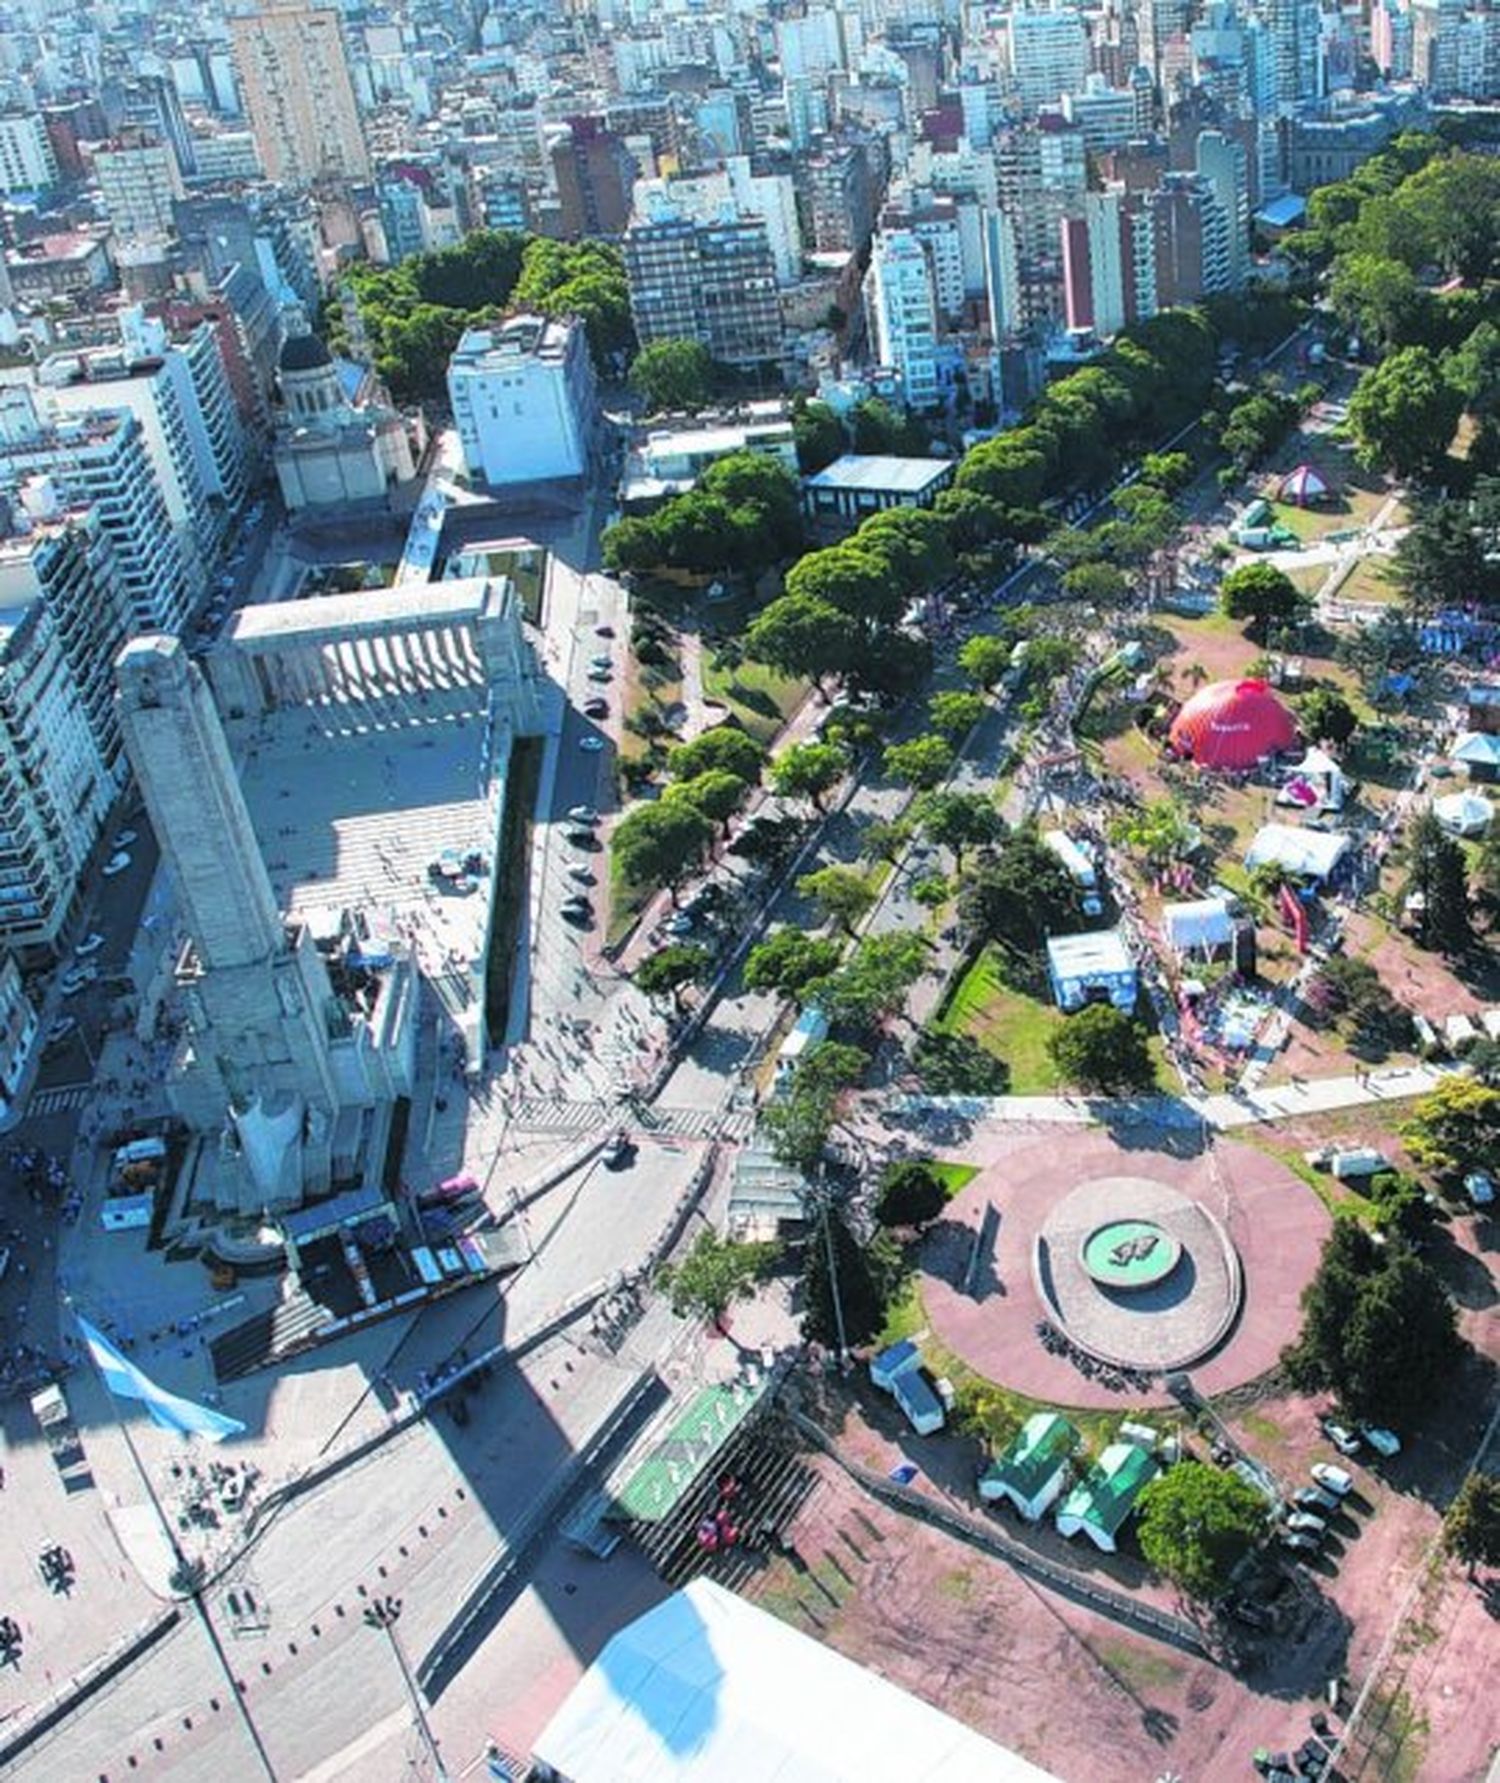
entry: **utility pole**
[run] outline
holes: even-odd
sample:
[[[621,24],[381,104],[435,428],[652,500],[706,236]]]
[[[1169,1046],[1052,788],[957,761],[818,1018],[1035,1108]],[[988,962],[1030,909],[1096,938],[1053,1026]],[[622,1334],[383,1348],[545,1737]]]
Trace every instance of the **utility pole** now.
[[[405,1655],[396,1633],[396,1626],[402,1611],[402,1599],[388,1595],[369,1605],[362,1614],[366,1625],[385,1634],[398,1667],[413,1710],[415,1720],[433,1767],[434,1776],[438,1783],[448,1783],[448,1777]]]
[[[838,1276],[836,1254],[832,1239],[830,1219],[831,1197],[827,1189],[825,1168],[819,1165],[819,1185],[817,1193],[820,1207],[826,1255],[829,1270],[830,1288],[838,1337],[841,1368],[847,1365],[848,1349]]]

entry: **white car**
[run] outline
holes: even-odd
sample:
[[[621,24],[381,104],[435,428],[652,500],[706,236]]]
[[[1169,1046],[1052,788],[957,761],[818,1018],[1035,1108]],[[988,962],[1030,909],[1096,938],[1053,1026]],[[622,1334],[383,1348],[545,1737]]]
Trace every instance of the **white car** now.
[[[1334,1464],[1321,1462],[1312,1464],[1309,1472],[1318,1485],[1339,1498],[1343,1498],[1353,1490],[1354,1480],[1348,1471]]]
[[[599,820],[599,813],[592,806],[580,805],[569,809],[566,814],[570,822],[581,824],[596,824]]]
[[[603,751],[606,746],[604,739],[595,734],[588,734],[579,739],[579,748],[585,752],[596,753]]]
[[[1370,1447],[1383,1457],[1389,1459],[1400,1453],[1402,1445],[1398,1435],[1386,1428],[1362,1424],[1359,1428],[1361,1434]]]
[[[1323,1518],[1310,1512],[1298,1511],[1286,1516],[1285,1527],[1290,1531],[1317,1536],[1325,1534],[1327,1530],[1327,1525]]]
[[[115,839],[114,847],[118,850],[128,848],[138,840],[138,832],[132,828],[126,828],[121,830]]]
[[[92,932],[74,949],[75,959],[86,959],[98,951],[104,944],[104,936],[97,932]]]
[[[71,1035],[78,1025],[76,1018],[70,1015],[59,1015],[50,1025],[47,1031],[47,1043],[52,1044],[61,1042]]]
[[[665,932],[671,935],[682,935],[690,932],[695,924],[692,916],[685,913],[678,913],[667,920],[663,925]]]
[[[112,855],[102,869],[102,877],[111,878],[127,870],[132,863],[132,858],[128,852],[120,851]]]

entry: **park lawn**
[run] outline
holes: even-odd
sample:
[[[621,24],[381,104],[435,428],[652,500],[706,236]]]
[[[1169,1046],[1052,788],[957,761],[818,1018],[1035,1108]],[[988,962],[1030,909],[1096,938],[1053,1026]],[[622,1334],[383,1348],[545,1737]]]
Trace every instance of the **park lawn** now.
[[[1046,1050],[1047,1041],[1065,1019],[1059,1010],[1007,984],[1001,975],[999,953],[988,946],[973,960],[943,1011],[933,1024],[937,1031],[969,1035],[1011,1068],[1011,1094],[1046,1093],[1058,1090],[1062,1081]]]
[[[1349,575],[1336,590],[1337,598],[1353,603],[1368,604],[1393,604],[1400,601],[1401,591],[1391,558],[1377,553],[1359,560]]]
[[[961,1162],[947,1162],[930,1159],[920,1160],[942,1184],[949,1200],[953,1200],[972,1179],[979,1174],[979,1167]]]
[[[731,671],[716,666],[711,647],[705,646],[703,661],[703,682],[705,698],[727,705],[746,731],[765,747],[770,745],[805,698],[811,684],[806,679],[784,676],[762,664],[746,660]]]
[[[623,941],[654,892],[652,887],[633,887],[626,881],[611,851],[609,863],[609,915],[605,939],[605,948],[614,948]]]

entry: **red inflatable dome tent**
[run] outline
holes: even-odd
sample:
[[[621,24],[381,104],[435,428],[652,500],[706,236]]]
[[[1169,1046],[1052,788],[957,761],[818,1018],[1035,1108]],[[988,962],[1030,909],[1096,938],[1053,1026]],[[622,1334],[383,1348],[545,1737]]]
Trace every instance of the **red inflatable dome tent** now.
[[[1247,770],[1269,754],[1291,750],[1298,743],[1295,719],[1263,679],[1215,682],[1200,689],[1183,705],[1171,727],[1170,744],[1176,753],[1210,769]]]

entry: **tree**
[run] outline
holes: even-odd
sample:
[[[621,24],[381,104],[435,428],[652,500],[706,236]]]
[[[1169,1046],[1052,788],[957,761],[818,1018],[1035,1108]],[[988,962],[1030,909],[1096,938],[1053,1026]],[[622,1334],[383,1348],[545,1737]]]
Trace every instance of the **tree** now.
[[[873,861],[886,861],[894,864],[909,845],[913,831],[913,825],[907,817],[893,820],[872,820],[860,834],[859,845],[861,858]]]
[[[641,348],[630,367],[629,386],[645,402],[648,413],[672,410],[694,411],[707,405],[712,400],[716,368],[712,356],[701,343],[691,339],[669,338],[655,341]]]
[[[1155,1086],[1155,1068],[1142,1024],[1109,1004],[1093,1004],[1070,1016],[1047,1040],[1047,1053],[1064,1080],[1090,1093],[1115,1094],[1149,1090]]]
[[[635,970],[634,977],[637,988],[648,997],[669,995],[680,1010],[682,989],[704,978],[713,958],[706,948],[697,945],[669,944],[641,961]]]
[[[741,1243],[725,1239],[709,1228],[700,1231],[691,1248],[679,1262],[665,1266],[658,1274],[659,1283],[669,1294],[673,1312],[677,1317],[702,1316],[710,1319],[716,1329],[722,1329],[723,1316],[734,1301],[749,1297],[774,1264],[780,1248],[772,1243]]]
[[[963,877],[958,900],[959,920],[972,941],[994,942],[1020,953],[1029,954],[1039,951],[1048,935],[1075,926],[1079,913],[1077,889],[1055,854],[1044,844],[1034,825],[1026,825],[1011,833],[991,855],[982,856]]]
[[[1445,1514],[1443,1524],[1443,1544],[1446,1552],[1465,1563],[1469,1579],[1473,1581],[1477,1566],[1500,1567],[1500,1479],[1476,1469],[1467,1475]]]
[[[1259,393],[1244,400],[1230,410],[1220,434],[1220,445],[1241,473],[1259,462],[1279,445],[1297,417],[1294,402],[1264,393]]]
[[[1342,324],[1377,351],[1388,351],[1419,339],[1428,313],[1428,298],[1411,268],[1396,260],[1368,253],[1340,255],[1335,265],[1328,289],[1331,305]]]
[[[1409,608],[1416,616],[1428,616],[1445,607],[1457,605],[1477,597],[1482,600],[1492,598],[1500,582],[1500,576],[1489,560],[1483,525],[1477,523],[1490,503],[1483,482],[1475,487],[1473,501],[1443,500],[1422,502],[1410,529],[1396,546],[1395,567]]]
[[[992,800],[986,794],[942,791],[923,795],[916,809],[917,820],[927,840],[952,851],[958,871],[962,872],[965,851],[972,847],[988,847],[998,841],[1004,833],[1004,822]]]
[[[1266,1532],[1270,1515],[1268,1503],[1256,1489],[1236,1475],[1189,1458],[1147,1483],[1138,1500],[1137,1534],[1143,1556],[1149,1564],[1192,1599],[1211,1603],[1225,1595],[1237,1564]]]
[[[868,877],[855,869],[839,865],[831,865],[801,876],[797,882],[798,892],[812,902],[824,917],[852,935],[859,919],[868,911],[875,899],[875,891]]]
[[[862,523],[851,543],[864,553],[873,554],[884,560],[889,577],[909,599],[942,584],[953,571],[953,556],[944,520],[934,512],[918,508],[898,507],[877,512]]]
[[[978,724],[986,709],[986,703],[981,694],[955,690],[945,690],[934,694],[929,702],[929,720],[934,731],[956,745]]]
[[[944,1186],[928,1164],[914,1160],[905,1160],[889,1166],[882,1177],[875,1210],[876,1221],[884,1227],[907,1227],[924,1225],[936,1217],[946,1205],[947,1195]]]
[[[766,752],[753,738],[735,726],[726,724],[714,727],[688,742],[673,748],[668,757],[668,770],[676,781],[689,781],[711,770],[723,770],[750,784],[758,781]]]
[[[940,784],[951,771],[955,758],[954,749],[945,737],[929,734],[888,746],[884,752],[883,765],[887,775],[918,790],[931,789]]]
[[[1111,609],[1121,606],[1129,595],[1129,583],[1123,572],[1112,564],[1100,562],[1083,562],[1066,571],[1062,579],[1065,592],[1072,598],[1103,609]]]
[[[1224,578],[1221,588],[1221,598],[1224,611],[1230,618],[1251,620],[1254,628],[1263,639],[1268,637],[1271,625],[1290,622],[1297,615],[1301,599],[1295,585],[1284,572],[1265,562],[1245,564],[1232,571]]]
[[[904,1278],[904,1264],[899,1250],[888,1234],[879,1233],[862,1245],[854,1235],[841,1208],[824,1203],[818,1217],[810,1222],[805,1246],[802,1285],[804,1339],[831,1347],[842,1341],[851,1348],[866,1344],[881,1330],[889,1306]],[[835,1280],[838,1306],[835,1311]]]
[[[1346,698],[1335,689],[1318,688],[1298,700],[1297,712],[1301,727],[1306,736],[1317,742],[1328,741],[1339,747],[1348,743],[1358,726],[1358,717]]]
[[[907,932],[894,932],[863,939],[843,966],[815,988],[816,1001],[834,1023],[863,1032],[902,1010],[910,990],[930,964],[929,944],[919,935]]]
[[[808,984],[826,977],[837,968],[840,957],[840,945],[831,939],[812,936],[798,928],[787,926],[776,930],[768,938],[751,949],[745,961],[743,980],[748,989],[759,992],[780,992],[796,998]]]
[[[977,634],[964,642],[958,652],[957,661],[964,674],[981,690],[988,691],[998,683],[1009,667],[1013,647],[998,638],[985,634]]]
[[[1009,1093],[1011,1081],[1009,1066],[970,1035],[925,1029],[917,1037],[910,1057],[924,1089],[930,1095],[1000,1096]]]
[[[1380,1246],[1355,1221],[1337,1221],[1325,1245],[1318,1272],[1303,1293],[1304,1324],[1298,1343],[1282,1354],[1292,1382],[1303,1390],[1328,1387],[1351,1416],[1368,1421],[1402,1424],[1415,1420],[1430,1402],[1433,1381],[1444,1377],[1457,1348],[1456,1313],[1442,1281],[1422,1260],[1396,1242]]]
[[[1148,867],[1159,869],[1171,864],[1186,851],[1194,835],[1194,827],[1187,815],[1175,800],[1169,797],[1154,800],[1128,810],[1112,823],[1109,833],[1111,841],[1140,855]]]
[[[734,567],[753,574],[801,551],[804,533],[799,485],[782,464],[762,453],[746,450],[726,454],[708,466],[699,479],[696,489],[726,505],[734,535]]]
[[[846,437],[842,423],[833,409],[823,402],[799,396],[794,399],[792,416],[794,440],[799,470],[805,476],[815,475],[843,454],[846,448]]]
[[[857,454],[922,456],[926,454],[927,442],[925,430],[915,418],[901,414],[880,398],[868,398],[855,406],[850,416],[853,441],[852,450]]]
[[[825,809],[824,797],[847,773],[850,759],[843,749],[827,742],[810,742],[792,745],[771,764],[771,782],[776,792],[784,797],[809,799],[820,812]]]
[[[1500,1147],[1500,1089],[1465,1076],[1448,1076],[1413,1104],[1412,1112],[1399,1131],[1414,1162],[1448,1177],[1456,1177],[1481,1164],[1490,1164]]]
[[[1195,472],[1193,460],[1185,451],[1147,452],[1140,461],[1141,480],[1170,494],[1178,493],[1192,482]]]
[[[1408,907],[1414,911],[1417,940],[1424,947],[1452,955],[1466,950],[1473,938],[1465,859],[1460,844],[1445,832],[1429,809],[1412,822],[1407,841],[1410,870],[1406,888]]]
[[[750,793],[749,783],[737,774],[722,768],[710,768],[687,779],[668,786],[663,794],[663,803],[688,804],[721,829],[726,828],[731,817],[742,808]]]
[[[1394,352],[1365,374],[1349,400],[1348,423],[1360,460],[1373,468],[1387,469],[1402,477],[1422,477],[1434,472],[1447,453],[1459,416],[1462,397],[1449,378],[1437,354],[1427,347],[1413,346]]]
[[[825,600],[788,594],[772,601],[753,619],[745,638],[747,654],[788,676],[811,678],[821,689],[828,678],[846,673],[858,647],[860,634],[857,621]]]
[[[626,814],[614,831],[611,845],[614,859],[625,881],[633,887],[667,886],[675,899],[677,889],[700,865],[713,838],[712,824],[698,811],[688,804],[660,802],[640,805]]]
[[[860,1079],[869,1062],[868,1055],[855,1046],[827,1040],[802,1057],[782,1092],[762,1110],[761,1125],[769,1139],[773,1153],[781,1163],[810,1177],[819,1166],[844,1093]]]
[[[862,548],[861,534],[841,544],[805,554],[787,573],[784,586],[786,598],[804,599],[828,605],[853,621],[858,634],[867,639],[880,634],[899,621],[908,598],[885,555],[879,550]]]

